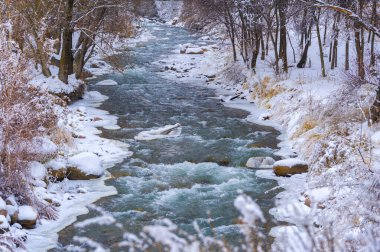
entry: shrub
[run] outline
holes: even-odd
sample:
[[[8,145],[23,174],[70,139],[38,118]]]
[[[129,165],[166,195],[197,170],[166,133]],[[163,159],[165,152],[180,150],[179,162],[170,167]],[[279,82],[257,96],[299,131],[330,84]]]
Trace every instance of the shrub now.
[[[29,163],[32,161],[43,161],[55,155],[56,147],[47,137],[55,128],[57,123],[57,117],[54,112],[53,103],[49,94],[43,92],[38,88],[30,84],[30,73],[26,62],[23,56],[16,52],[11,50],[9,44],[5,40],[0,38],[0,57],[2,60],[0,64],[0,190],[5,197],[15,195],[19,203],[31,205],[35,207],[41,214],[51,218],[54,217],[53,210],[47,207],[34,196],[30,183]]]

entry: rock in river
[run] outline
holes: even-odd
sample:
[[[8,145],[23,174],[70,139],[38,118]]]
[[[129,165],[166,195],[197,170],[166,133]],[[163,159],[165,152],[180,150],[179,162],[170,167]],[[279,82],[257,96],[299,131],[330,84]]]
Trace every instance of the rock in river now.
[[[290,159],[286,159],[279,161],[275,162],[273,166],[274,173],[278,176],[290,176],[295,174],[299,174],[308,172],[308,165],[306,162],[299,159],[292,158]]]
[[[100,159],[96,154],[89,152],[84,152],[69,158],[68,163],[67,175],[70,180],[85,180],[97,178],[101,177],[104,173],[104,169],[102,163]]]
[[[249,168],[271,168],[275,161],[273,158],[269,157],[252,157],[247,161],[246,166]]]

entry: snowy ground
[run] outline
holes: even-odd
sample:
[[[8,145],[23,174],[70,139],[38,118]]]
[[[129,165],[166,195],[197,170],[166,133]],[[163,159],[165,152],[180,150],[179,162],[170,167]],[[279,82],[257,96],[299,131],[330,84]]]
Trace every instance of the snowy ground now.
[[[68,111],[68,115],[67,130],[76,136],[69,149],[67,149],[65,154],[70,162],[70,157],[75,155],[77,165],[88,164],[93,155],[100,158],[100,166],[93,162],[91,167],[87,166],[91,173],[103,174],[104,170],[113,166],[130,155],[128,151],[128,145],[112,140],[105,139],[98,136],[101,132],[98,128],[117,128],[117,118],[108,114],[108,112],[96,108],[108,97],[106,97],[97,92],[86,92],[83,99],[69,106]],[[45,197],[50,197],[61,206],[58,208],[59,219],[55,221],[50,221],[42,220],[36,229],[27,231],[28,237],[26,244],[27,248],[31,251],[45,251],[56,246],[58,239],[58,232],[66,227],[76,221],[77,216],[88,213],[86,206],[96,201],[100,198],[116,194],[117,192],[114,187],[105,186],[104,182],[110,175],[105,171],[105,175],[98,179],[90,180],[74,181],[66,179],[62,182],[50,184],[46,190],[38,188],[46,194]],[[57,159],[49,162],[59,165],[65,159]]]
[[[360,200],[366,192],[365,186],[359,187],[346,186],[353,178],[365,184],[379,177],[378,168],[380,143],[376,126],[369,128],[363,121],[352,119],[360,117],[360,105],[367,106],[374,93],[372,87],[363,87],[356,93],[350,94],[351,101],[345,93],[347,87],[344,83],[344,77],[337,71],[330,71],[327,78],[320,78],[317,52],[312,51],[314,67],[304,69],[291,69],[289,74],[276,77],[266,62],[258,62],[257,74],[248,71],[241,62],[232,63],[228,47],[215,41],[215,45],[202,46],[202,41],[208,40],[208,36],[201,38],[198,45],[184,45],[175,50],[172,57],[165,59],[160,59],[160,63],[165,62],[163,76],[181,81],[195,81],[202,85],[207,85],[216,89],[224,105],[249,111],[251,115],[247,118],[250,122],[272,126],[282,132],[279,155],[285,158],[297,156],[307,161],[310,165],[309,174],[296,175],[289,178],[276,177],[272,171],[265,170],[256,172],[258,176],[276,180],[285,191],[277,195],[276,202],[277,207],[270,211],[277,220],[289,222],[290,226],[282,226],[274,228],[271,233],[278,241],[294,241],[287,250],[303,247],[309,248],[312,239],[305,234],[303,227],[307,225],[330,227],[333,215],[342,217],[332,231],[338,240],[339,246],[348,241],[353,241],[354,246],[370,246],[371,240],[365,241],[366,232],[372,228],[362,216],[364,215],[370,219],[376,218],[372,213],[363,212],[366,207]],[[368,151],[362,150],[368,163],[364,163],[354,145],[361,141],[372,150]],[[360,202],[358,209],[351,209],[352,203],[347,200],[350,196],[354,202]],[[201,54],[188,54],[187,47],[191,47]],[[340,137],[343,128],[347,129],[347,137]],[[347,98],[349,105],[339,101]],[[371,175],[367,169],[371,169],[377,172]],[[311,205],[304,204],[307,200],[311,201]],[[328,111],[337,111],[331,116]],[[374,230],[379,231],[375,223]],[[317,229],[321,234],[323,229]],[[298,236],[302,239],[293,239]]]
[[[67,107],[56,106],[56,110],[62,120],[58,123],[63,135],[67,140],[65,145],[59,147],[60,152],[58,157],[43,165],[39,164],[35,167],[43,169],[50,168],[58,170],[70,166],[78,167],[84,173],[88,175],[102,176],[98,179],[84,180],[71,180],[65,179],[61,182],[51,183],[45,189],[43,183],[35,188],[39,198],[51,200],[57,207],[59,219],[53,221],[41,220],[35,229],[25,231],[27,235],[26,247],[30,251],[46,251],[55,247],[58,241],[58,232],[75,222],[78,216],[88,213],[87,206],[101,198],[117,194],[116,188],[104,184],[111,175],[105,170],[117,164],[132,154],[128,150],[128,145],[118,141],[100,138],[101,129],[116,130],[120,128],[117,124],[118,118],[98,108],[108,97],[94,91],[86,91],[82,99]],[[73,92],[81,82],[70,75],[69,85],[60,82],[56,75],[58,70],[53,67],[52,72],[54,77],[48,78],[38,75],[32,80],[33,84],[54,93],[62,94]],[[111,66],[102,60],[103,55],[95,55],[86,66],[87,70],[96,76],[108,73],[114,70]],[[113,85],[118,84],[111,81],[106,80],[96,85]],[[132,39],[127,43],[135,43],[138,39]],[[120,42],[116,47],[126,46]],[[149,36],[144,34],[140,39],[144,39]],[[18,230],[10,230],[15,232]]]
[[[162,75],[181,81],[197,81],[201,85],[207,85],[216,89],[219,97],[226,106],[243,109],[250,112],[249,121],[274,127],[282,132],[278,155],[285,158],[297,156],[309,162],[311,169],[310,174],[297,175],[287,178],[276,177],[270,170],[257,171],[258,176],[276,180],[285,191],[277,195],[276,200],[277,207],[271,210],[271,214],[279,221],[285,221],[293,225],[273,228],[271,234],[279,240],[284,239],[284,232],[289,236],[299,236],[306,239],[300,229],[306,222],[311,220],[313,224],[319,225],[331,220],[330,216],[346,216],[345,211],[349,212],[349,203],[360,208],[354,215],[364,214],[364,206],[359,204],[360,193],[337,182],[336,177],[346,182],[351,178],[370,178],[364,171],[350,173],[343,169],[347,166],[360,166],[360,161],[354,148],[347,151],[349,143],[335,138],[329,139],[329,135],[336,136],[332,125],[339,124],[324,117],[326,110],[334,108],[337,95],[344,91],[336,73],[330,73],[328,78],[320,79],[317,65],[312,68],[300,70],[292,70],[288,76],[275,77],[271,68],[260,61],[256,76],[248,71],[240,62],[236,63],[231,62],[228,47],[220,43],[205,45],[204,41],[211,42],[207,36],[200,39],[198,45],[183,45],[175,50],[171,58],[157,59],[156,65],[165,62]],[[72,146],[63,152],[67,158],[83,153],[92,153],[98,156],[103,170],[113,165],[129,155],[128,146],[118,142],[100,138],[100,131],[96,128],[118,129],[117,118],[97,108],[107,97],[95,92],[87,92],[83,100],[75,103],[61,113],[68,113],[68,122],[61,122],[65,129],[75,135]],[[105,171],[105,176],[99,179],[88,181],[65,181],[44,189],[39,188],[40,193],[49,195],[59,202],[60,217],[58,221],[40,223],[36,229],[29,231],[28,248],[32,251],[42,251],[54,247],[58,239],[57,232],[75,221],[76,217],[89,211],[85,206],[104,196],[115,194],[116,190],[103,184],[108,175]],[[380,150],[379,132],[360,123],[354,122],[348,126],[350,140],[356,141],[359,134],[369,140],[371,161],[369,165],[378,177],[379,168]],[[360,229],[366,223],[360,223],[360,218],[354,225],[350,220],[342,219],[335,231],[344,230],[339,238],[358,235]],[[100,57],[96,57],[90,62],[102,66],[88,69],[95,75],[100,75],[111,71],[110,66],[103,62]],[[335,152],[341,153],[345,159],[338,163],[330,164],[328,172],[323,173]],[[129,41],[130,45],[138,44],[139,39],[149,39],[149,34],[144,34],[141,38]],[[361,90],[363,96],[371,97],[371,88]],[[305,205],[306,196],[311,199],[311,207]],[[348,193],[353,201],[343,200]],[[98,85],[115,85],[106,81]],[[180,53],[183,48],[191,50]],[[56,91],[61,88],[57,82]],[[36,79],[38,84],[45,81]],[[59,165],[62,160],[56,160]]]

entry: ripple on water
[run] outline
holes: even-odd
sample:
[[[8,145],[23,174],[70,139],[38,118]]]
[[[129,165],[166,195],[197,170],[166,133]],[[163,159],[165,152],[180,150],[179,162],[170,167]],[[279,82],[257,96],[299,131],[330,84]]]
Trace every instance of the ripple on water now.
[[[262,179],[252,180],[252,171],[245,169],[220,166],[214,163],[205,163],[195,164],[187,162],[171,165],[150,165],[147,169],[124,167],[132,176],[117,179],[118,188],[123,188],[118,192],[124,196],[113,199],[113,211],[120,212],[138,211],[158,218],[165,217],[169,217],[180,224],[190,224],[193,220],[213,218],[213,225],[230,224],[226,221],[237,216],[236,210],[230,207],[240,190],[252,195],[263,193],[264,188],[268,186]],[[263,189],[258,189],[257,184],[263,182]]]

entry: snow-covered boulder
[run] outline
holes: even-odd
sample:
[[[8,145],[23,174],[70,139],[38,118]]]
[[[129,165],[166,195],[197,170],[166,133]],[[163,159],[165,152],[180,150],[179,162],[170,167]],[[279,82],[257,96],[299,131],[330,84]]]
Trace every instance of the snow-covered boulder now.
[[[181,45],[180,46],[180,52],[181,54],[185,54],[187,49],[190,48],[195,48],[196,46],[190,43],[185,44]]]
[[[201,48],[187,48],[186,50],[186,54],[204,54],[204,50]]]
[[[263,160],[261,165],[264,166],[273,166],[276,161],[271,157],[265,157]]]
[[[30,163],[29,168],[30,174],[33,178],[38,180],[42,180],[46,177],[47,173],[47,171],[45,167],[40,163],[35,161],[34,161]]]
[[[311,207],[312,207],[313,204],[316,204],[316,207],[322,209],[326,208],[325,207],[324,202],[328,200],[330,198],[331,190],[329,187],[322,187],[320,188],[312,189],[307,191],[304,195],[304,202],[306,206]]]
[[[96,154],[89,152],[83,152],[68,159],[67,177],[72,180],[85,180],[97,178],[101,177],[104,173],[104,169],[102,163],[100,159]]]
[[[259,168],[261,165],[264,158],[265,157],[253,157],[249,158],[249,159],[246,164],[246,167],[251,168]]]
[[[67,172],[67,168],[66,170],[67,163],[65,160],[61,159],[54,159],[56,160],[52,160],[47,163],[46,164],[49,176],[55,180],[60,181],[64,180],[66,178]]]
[[[14,222],[18,223],[24,227],[25,228],[30,229],[35,228],[36,222],[37,222],[38,214],[36,210],[33,207],[29,206],[20,206],[13,216],[13,218]]]
[[[275,162],[275,161],[273,158],[269,157],[251,157],[248,161],[247,160],[246,167],[251,168],[272,168],[272,167]]]
[[[299,174],[308,172],[308,164],[304,161],[294,158],[290,158],[292,159],[286,159],[279,161],[275,162],[273,166],[274,173],[278,176],[290,176],[295,174]]]

